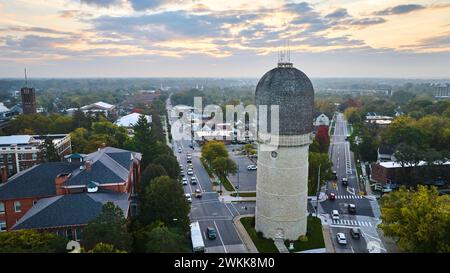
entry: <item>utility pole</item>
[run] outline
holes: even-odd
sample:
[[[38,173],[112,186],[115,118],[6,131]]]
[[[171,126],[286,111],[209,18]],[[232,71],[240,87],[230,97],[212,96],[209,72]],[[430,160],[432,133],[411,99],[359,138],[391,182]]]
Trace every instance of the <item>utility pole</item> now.
[[[240,183],[239,176],[239,165],[237,165],[237,197],[239,197],[239,188],[240,184],[238,183]]]
[[[318,205],[319,201],[320,187],[320,173],[321,165],[320,163],[318,170],[318,175],[317,188],[316,205],[316,217],[318,217]]]

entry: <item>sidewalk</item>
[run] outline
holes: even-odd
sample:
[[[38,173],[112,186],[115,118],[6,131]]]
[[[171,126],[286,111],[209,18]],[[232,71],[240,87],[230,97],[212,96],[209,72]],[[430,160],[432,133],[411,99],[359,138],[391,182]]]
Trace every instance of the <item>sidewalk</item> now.
[[[258,251],[252,240],[243,226],[240,221],[241,218],[250,217],[254,217],[254,215],[252,214],[248,214],[246,215],[242,215],[238,216],[233,219],[233,223],[242,241],[246,247],[249,253],[258,253]]]
[[[256,201],[256,197],[234,197],[230,195],[226,195],[222,194],[224,195],[219,196],[219,200],[222,202],[228,203],[233,202],[239,202],[252,201]]]

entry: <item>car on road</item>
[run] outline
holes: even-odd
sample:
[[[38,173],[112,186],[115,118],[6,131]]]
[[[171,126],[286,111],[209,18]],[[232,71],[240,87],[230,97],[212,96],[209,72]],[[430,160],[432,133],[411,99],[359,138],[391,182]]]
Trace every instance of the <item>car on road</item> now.
[[[185,176],[184,171],[180,171],[180,176],[183,177]]]
[[[216,229],[213,227],[207,227],[206,233],[208,238],[209,239],[211,240],[216,239]]]
[[[247,165],[247,170],[251,171],[256,170],[257,170],[257,166],[255,165],[249,165],[248,167]]]
[[[187,157],[191,157],[192,156],[191,153],[187,153],[186,155]]]
[[[182,153],[182,149],[180,148],[178,148],[178,153]]]
[[[257,159],[257,154],[252,154],[247,157],[251,158]]]
[[[191,163],[190,163],[186,166],[189,168],[193,168],[193,164]]]
[[[329,193],[328,195],[328,199],[331,200],[335,200],[336,198],[336,194],[334,193]]]
[[[357,228],[351,228],[349,232],[352,238],[356,239],[360,239],[361,235],[361,233],[359,229]]]
[[[192,199],[190,194],[188,193],[185,194],[186,200],[190,203],[192,203]]]
[[[194,169],[190,168],[187,170],[187,174],[191,176],[194,174],[193,171],[193,170]]]
[[[202,193],[200,189],[196,189],[195,192],[195,197],[197,198],[201,198],[202,197]]]
[[[347,243],[346,237],[344,233],[337,233],[336,236],[338,244],[344,245],[348,244]]]
[[[344,186],[348,186],[348,179],[346,178],[342,178],[342,185]]]
[[[191,177],[191,180],[190,181],[192,185],[196,185],[197,184],[197,180],[195,176]]]
[[[337,174],[337,172],[336,171],[332,171],[332,176],[333,180],[337,180],[338,179]]]
[[[187,162],[186,160],[187,163],[192,163],[192,159],[191,158],[187,158]]]
[[[187,185],[187,178],[186,177],[182,177],[182,183],[183,185]]]
[[[348,207],[348,212],[350,213],[354,213],[352,214],[356,213],[356,205],[354,204],[348,204],[347,209]]]
[[[338,210],[332,210],[332,219],[335,220],[339,220],[340,218]]]

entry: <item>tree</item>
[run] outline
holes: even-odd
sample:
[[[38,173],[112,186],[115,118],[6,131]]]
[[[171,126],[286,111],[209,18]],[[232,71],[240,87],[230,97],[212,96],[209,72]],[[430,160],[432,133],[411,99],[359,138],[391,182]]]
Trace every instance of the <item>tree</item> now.
[[[184,196],[184,192],[182,186],[178,181],[171,179],[167,176],[161,176],[163,177],[158,177],[151,181],[149,186],[145,188],[144,193],[142,197],[140,218],[142,223],[146,225],[150,224],[156,221],[162,221],[169,227],[180,227],[183,231],[187,231],[190,223],[188,215],[190,210],[190,208]]]
[[[219,157],[228,157],[228,152],[225,146],[222,142],[216,141],[210,141],[203,145],[201,152],[202,160],[203,158],[210,167],[211,165],[213,160]]]
[[[166,172],[169,177],[174,179],[178,179],[180,174],[180,167],[178,162],[176,158],[173,154],[161,154],[154,158],[153,163],[154,164],[159,164],[164,167],[164,168]]]
[[[332,178],[332,164],[327,153],[323,153],[309,152],[308,169],[308,195],[316,195],[317,193],[318,169],[320,164],[320,176],[321,186],[323,182]]]
[[[237,166],[236,164],[231,158],[227,157],[216,157],[212,162],[212,167],[215,173],[218,177],[225,177],[229,174],[236,174],[237,172]]]
[[[140,186],[141,192],[150,184],[151,180],[155,179],[156,177],[163,176],[167,176],[167,172],[165,171],[164,167],[159,164],[149,164],[144,170],[141,175]]]
[[[55,147],[51,138],[47,137],[45,137],[45,139],[43,143],[39,145],[39,148],[38,157],[41,162],[55,162],[60,161],[60,158]]]
[[[243,147],[243,149],[246,155],[251,155],[256,153],[256,150],[254,145],[252,144],[245,144]]]
[[[103,205],[101,213],[84,228],[83,233],[83,245],[89,250],[99,243],[104,243],[109,244],[120,250],[129,251],[131,247],[131,237],[127,232],[126,220],[122,209],[111,202],[108,202]]]
[[[440,195],[435,187],[418,186],[417,191],[408,190],[403,187],[400,190],[384,195],[381,201],[381,222],[380,227],[386,235],[395,239],[400,249],[409,252],[429,252],[427,253],[442,252],[446,253],[450,252],[450,197],[447,195]]]
[[[178,253],[189,252],[189,249],[182,242],[187,240],[183,236],[176,233],[172,231],[168,228],[164,226],[165,227],[156,227],[149,233],[146,251],[152,253]]]
[[[315,137],[319,145],[319,149],[321,153],[327,153],[329,148],[330,142],[330,138],[328,132],[328,126],[324,125],[320,125],[317,130],[316,136]]]
[[[39,232],[35,230],[20,230],[16,231],[4,232],[0,233],[0,253],[62,253],[66,252],[66,246],[68,241],[66,238],[55,235],[57,234],[46,232]]]
[[[83,153],[84,152],[89,140],[88,130],[84,128],[77,128],[72,132],[70,134],[73,152]]]
[[[102,243],[98,243],[90,250],[86,252],[85,250],[82,250],[82,254],[83,252],[86,253],[126,253],[126,251],[123,251],[115,248],[113,245],[109,244]]]
[[[155,146],[155,142],[151,134],[150,125],[145,115],[140,115],[137,123],[133,126],[134,134],[132,141],[132,149],[133,149],[142,153],[142,167],[144,168],[152,161],[153,151]]]
[[[344,113],[345,116],[348,121],[353,124],[362,122],[361,121],[361,114],[358,108],[354,107],[350,107],[346,109]]]

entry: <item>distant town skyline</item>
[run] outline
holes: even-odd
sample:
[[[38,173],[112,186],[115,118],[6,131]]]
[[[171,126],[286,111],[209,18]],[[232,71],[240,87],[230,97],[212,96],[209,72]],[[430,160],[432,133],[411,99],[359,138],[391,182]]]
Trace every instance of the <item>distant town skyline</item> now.
[[[290,1],[286,0],[230,1],[208,0],[56,0],[49,1],[23,0],[12,1],[0,0],[0,77],[23,77],[23,68],[28,67],[30,78],[113,77],[227,77],[257,78],[277,63],[277,53],[288,41],[292,60],[295,66],[314,78],[348,77],[431,78],[449,78],[450,71],[450,1],[354,0]]]

